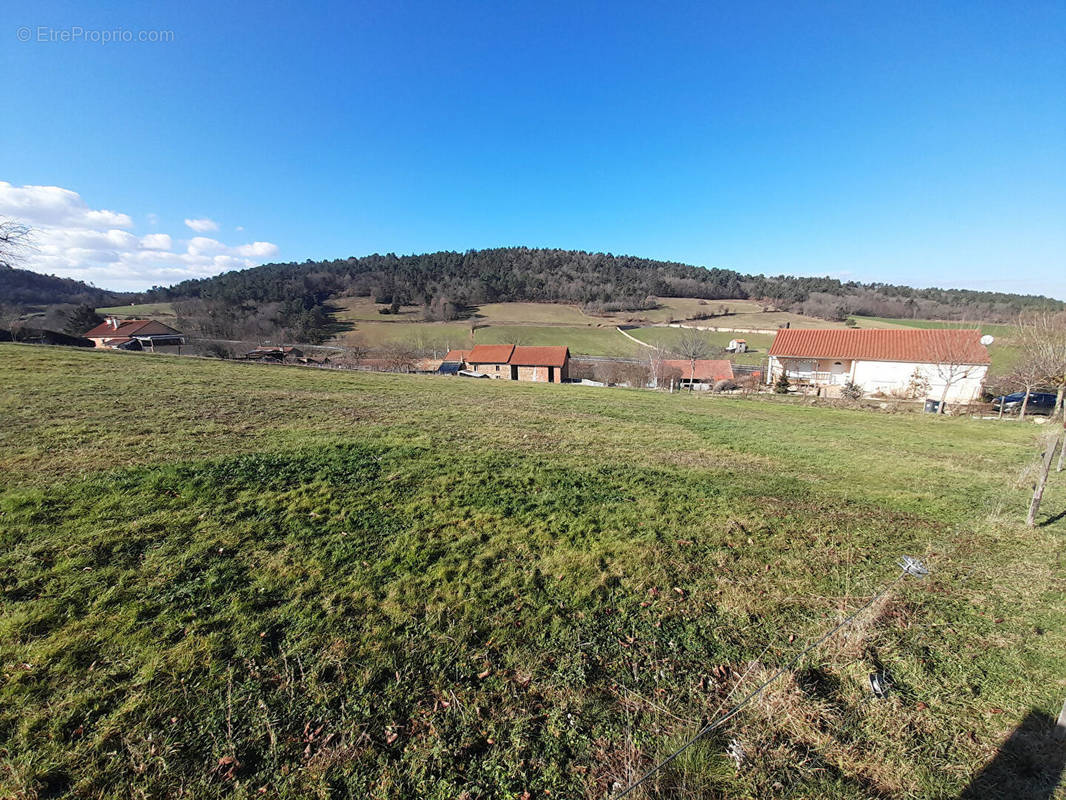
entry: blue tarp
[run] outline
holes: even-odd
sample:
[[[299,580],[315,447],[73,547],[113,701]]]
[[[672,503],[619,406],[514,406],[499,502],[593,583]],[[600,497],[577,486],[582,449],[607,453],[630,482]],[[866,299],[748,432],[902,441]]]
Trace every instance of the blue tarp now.
[[[440,374],[456,375],[460,371],[462,364],[458,362],[443,362],[438,370]]]

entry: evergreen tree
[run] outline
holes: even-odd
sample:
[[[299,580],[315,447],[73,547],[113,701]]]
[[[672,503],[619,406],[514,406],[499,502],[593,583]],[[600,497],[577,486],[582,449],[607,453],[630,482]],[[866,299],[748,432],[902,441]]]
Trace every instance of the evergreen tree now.
[[[87,305],[78,305],[67,314],[67,320],[63,331],[71,335],[81,336],[104,321],[103,317],[96,313],[94,307]]]

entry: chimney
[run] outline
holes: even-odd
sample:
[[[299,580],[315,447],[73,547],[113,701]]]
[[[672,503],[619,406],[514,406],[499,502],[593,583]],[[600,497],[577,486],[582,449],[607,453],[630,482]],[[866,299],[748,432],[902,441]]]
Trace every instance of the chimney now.
[[[117,329],[119,326],[119,321],[117,317],[113,315],[109,315],[106,319],[107,323],[113,328],[111,329]]]

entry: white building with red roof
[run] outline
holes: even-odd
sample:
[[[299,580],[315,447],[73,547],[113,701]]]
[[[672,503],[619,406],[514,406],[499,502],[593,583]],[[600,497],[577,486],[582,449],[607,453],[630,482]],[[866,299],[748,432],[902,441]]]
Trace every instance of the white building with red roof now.
[[[185,343],[183,334],[175,329],[157,321],[137,319],[122,320],[110,315],[106,320],[84,334],[98,348],[134,350],[154,350],[161,347],[179,346]]]
[[[919,395],[948,403],[971,403],[980,396],[990,361],[988,351],[979,330],[957,329],[787,329],[778,332],[770,349],[767,382],[773,385],[783,373],[790,381],[826,388],[832,394],[849,381],[867,394],[881,394],[901,397]]]

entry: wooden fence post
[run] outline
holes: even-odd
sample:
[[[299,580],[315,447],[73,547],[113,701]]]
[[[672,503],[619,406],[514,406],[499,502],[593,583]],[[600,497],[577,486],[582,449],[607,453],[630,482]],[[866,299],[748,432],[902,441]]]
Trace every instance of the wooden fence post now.
[[[1063,472],[1064,456],[1066,453],[1066,420],[1064,420],[1063,429],[1063,435],[1062,444],[1060,448],[1059,456],[1057,464],[1056,472]]]
[[[1059,442],[1059,436],[1057,432],[1053,437],[1049,437],[1043,457],[1041,466],[1027,518],[1027,526],[1032,528],[1035,524],[1035,518],[1038,513],[1053,458]]]

